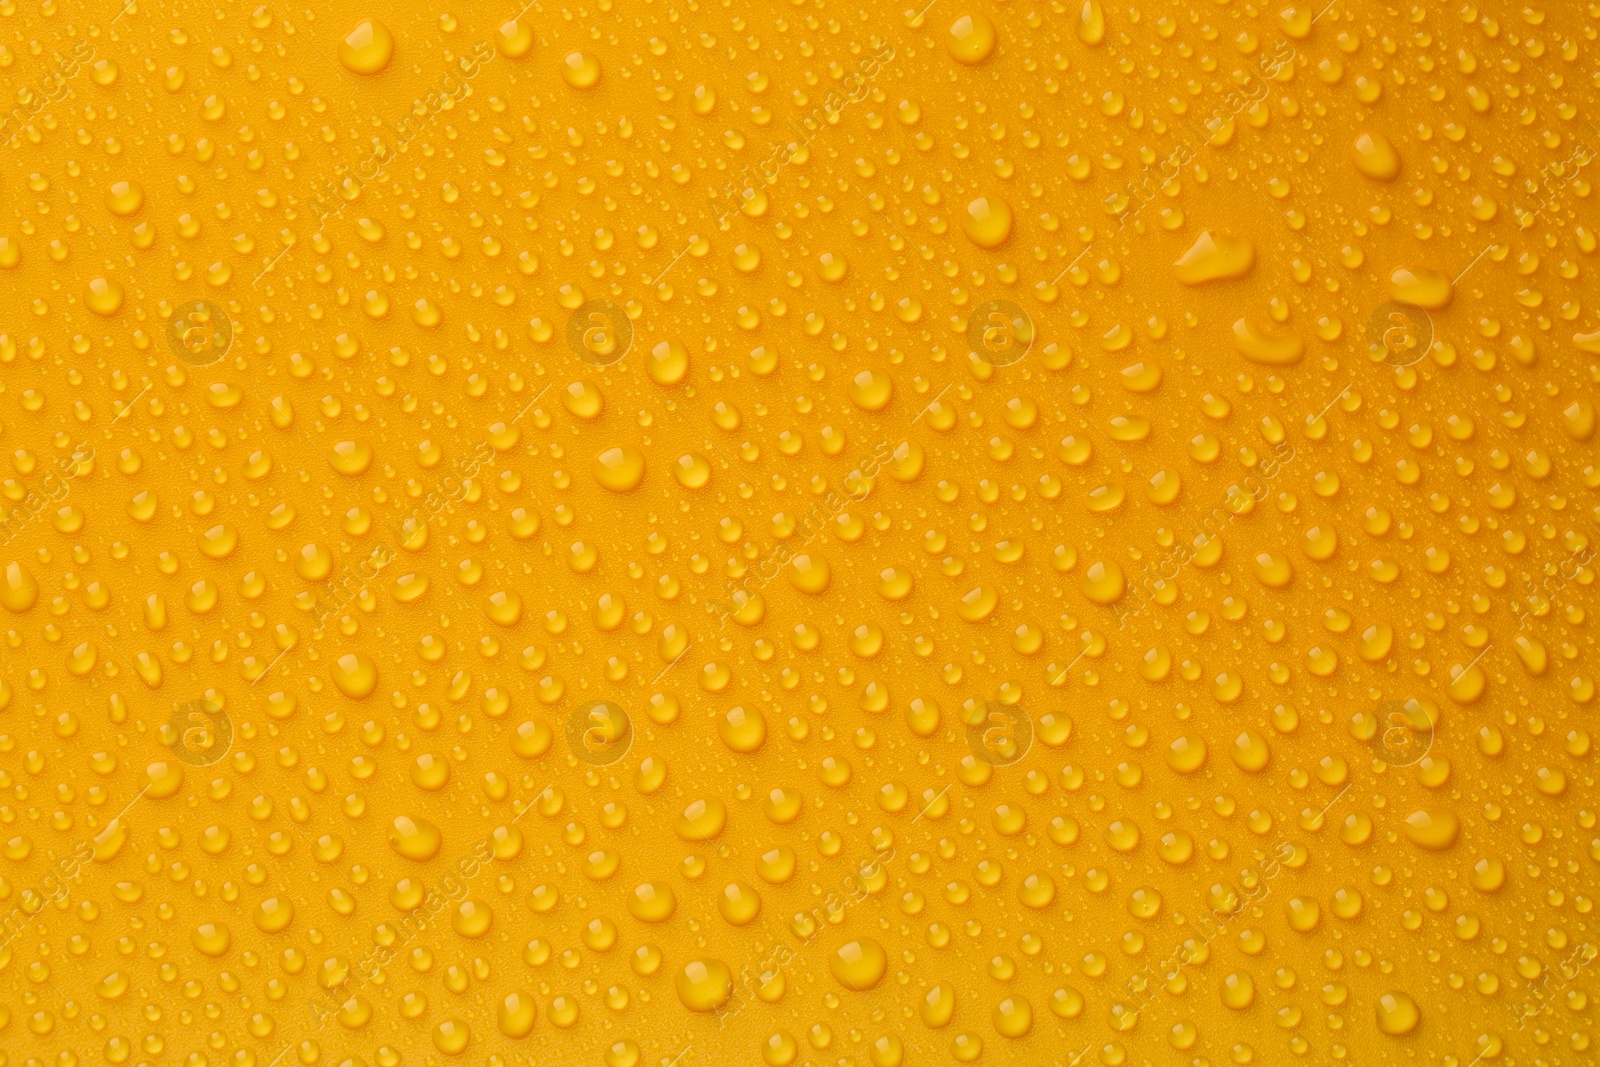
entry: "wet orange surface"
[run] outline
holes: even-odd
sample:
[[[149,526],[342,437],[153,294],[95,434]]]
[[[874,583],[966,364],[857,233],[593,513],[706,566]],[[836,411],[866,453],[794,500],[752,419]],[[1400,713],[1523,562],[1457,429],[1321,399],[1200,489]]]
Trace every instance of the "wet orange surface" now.
[[[1600,531],[1593,173],[1600,7],[1189,4],[1137,7],[940,0],[909,11],[815,0],[288,8],[5,1],[0,28],[0,576],[0,1067],[862,1066],[1595,1063],[1594,543]]]

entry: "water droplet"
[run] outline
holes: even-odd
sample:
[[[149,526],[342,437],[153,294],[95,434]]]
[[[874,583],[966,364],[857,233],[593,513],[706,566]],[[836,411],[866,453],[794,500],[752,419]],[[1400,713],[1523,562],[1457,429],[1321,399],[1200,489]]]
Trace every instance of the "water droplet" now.
[[[37,601],[39,590],[36,580],[19,561],[11,561],[6,564],[0,575],[0,605],[12,613],[21,614],[30,610]]]
[[[625,493],[637,488],[643,479],[646,467],[645,455],[631,446],[617,446],[605,450],[597,457],[594,469],[596,480],[604,487],[614,492]]]
[[[863,991],[876,987],[887,971],[887,956],[883,947],[873,939],[856,939],[841,945],[829,958],[830,969],[837,981],[848,990]]]
[[[431,823],[416,816],[401,815],[395,817],[389,830],[388,839],[391,848],[402,857],[421,862],[429,860],[437,855],[442,844],[442,836],[438,828]]]
[[[591,54],[581,51],[572,51],[565,56],[561,65],[561,74],[566,83],[576,89],[585,90],[593,88],[601,80],[601,67],[598,59]]]
[[[1393,144],[1380,133],[1364,132],[1357,137],[1352,147],[1352,157],[1357,170],[1371,179],[1386,182],[1393,181],[1401,171],[1401,159]]]
[[[1419,847],[1432,851],[1441,851],[1451,848],[1455,843],[1459,833],[1459,821],[1455,814],[1445,809],[1420,809],[1405,817],[1404,826],[1407,838]]]
[[[1237,279],[1250,274],[1255,262],[1254,246],[1248,239],[1234,238],[1207,230],[1201,232],[1195,241],[1174,264],[1174,273],[1178,281],[1187,286],[1197,286],[1216,281]]]
[[[951,56],[963,64],[974,65],[983,63],[993,53],[996,43],[996,33],[994,25],[986,16],[978,13],[960,15],[950,26],[946,43]]]
[[[378,676],[376,665],[364,652],[352,651],[338,656],[334,661],[332,672],[333,681],[342,694],[352,699],[361,700],[371,695],[377,686]]]
[[[520,16],[503,23],[497,28],[495,41],[500,53],[511,59],[520,59],[527,55],[532,49],[536,41],[533,24]]]
[[[963,229],[969,239],[980,248],[993,249],[1002,246],[1011,236],[1013,225],[1013,213],[1009,203],[997,196],[990,194],[973,199],[968,202],[962,216]]]
[[[732,993],[732,974],[727,964],[715,959],[697,959],[688,963],[678,974],[676,982],[678,997],[685,1007],[694,1012],[706,1013],[715,1011],[727,1003]]]
[[[144,202],[144,193],[142,187],[136,182],[129,180],[119,180],[109,187],[106,198],[107,207],[114,214],[124,217],[132,216],[140,211]]]
[[[1399,991],[1392,991],[1379,996],[1375,1012],[1378,1029],[1386,1035],[1399,1036],[1413,1032],[1421,1022],[1421,1013],[1414,1000],[1406,993]]]
[[[122,286],[114,280],[105,278],[95,278],[88,283],[85,303],[91,310],[100,315],[108,317],[115,314],[121,308],[124,298],[124,292]]]
[[[338,51],[340,63],[355,74],[374,75],[385,69],[393,56],[394,48],[393,36],[384,24],[367,18],[359,23],[343,38]]]

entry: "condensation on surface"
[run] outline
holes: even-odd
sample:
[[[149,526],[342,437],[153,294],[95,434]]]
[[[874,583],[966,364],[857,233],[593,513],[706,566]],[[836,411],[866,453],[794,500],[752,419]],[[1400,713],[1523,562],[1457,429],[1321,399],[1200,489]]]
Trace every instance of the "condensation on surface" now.
[[[444,10],[414,5],[283,7],[0,1],[0,26],[0,746],[0,1067],[935,1065],[1588,1064],[1595,1062],[1593,554],[1600,531],[1593,174],[1600,7],[1467,5],[940,2],[894,9],[820,1],[597,0]]]

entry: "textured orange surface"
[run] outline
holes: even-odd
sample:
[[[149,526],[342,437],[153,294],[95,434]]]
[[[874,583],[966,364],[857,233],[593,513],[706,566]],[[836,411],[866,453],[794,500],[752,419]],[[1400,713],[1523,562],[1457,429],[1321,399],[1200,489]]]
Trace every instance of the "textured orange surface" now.
[[[1594,168],[1600,7],[1166,2],[1145,7],[939,0],[912,10],[823,1],[589,0],[577,4],[267,7],[3,0],[0,19],[0,631],[0,1067],[938,1065],[1595,1064],[1594,544],[1600,529]]]

